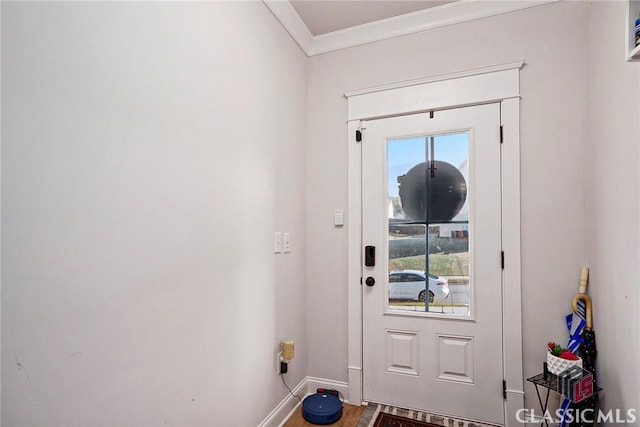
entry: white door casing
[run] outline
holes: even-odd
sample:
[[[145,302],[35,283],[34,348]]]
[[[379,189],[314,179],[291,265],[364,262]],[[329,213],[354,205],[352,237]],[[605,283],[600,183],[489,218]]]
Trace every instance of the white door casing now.
[[[504,286],[502,290],[504,379],[506,383],[505,418],[504,424],[508,426],[522,425],[516,421],[515,412],[524,406],[522,355],[520,252],[520,176],[519,131],[519,70],[525,65],[523,61],[440,75],[349,92],[344,95],[348,100],[348,203],[347,220],[349,265],[348,282],[348,369],[349,401],[354,403],[362,400],[362,366],[363,348],[362,343],[363,321],[362,317],[363,291],[360,281],[362,274],[362,244],[361,203],[362,145],[355,138],[361,120],[407,114],[423,111],[433,111],[499,101],[501,108],[501,121],[503,128],[503,137],[501,165],[502,211],[502,246],[505,253],[505,264],[502,274]]]
[[[363,286],[363,388],[365,400],[485,422],[500,424],[504,423],[502,345],[502,310],[500,165],[500,104],[491,104],[440,111],[434,114],[422,113],[368,121],[362,132],[362,168],[363,244],[376,247],[376,262],[374,266],[363,266],[363,277],[375,278],[375,286]],[[396,184],[387,174],[391,166],[387,164],[387,156],[407,144],[422,146],[428,137],[434,135],[456,135],[467,141],[468,147],[457,153],[468,156],[469,173],[466,182],[469,209],[468,240],[468,249],[471,296],[468,307],[448,305],[449,314],[440,312],[445,307],[434,307],[427,311],[406,311],[417,306],[398,305],[389,301],[388,283],[389,265],[389,197]],[[435,146],[435,160],[446,160],[438,155],[440,149],[449,150],[453,141],[446,139]],[[424,155],[410,158],[407,168],[424,161]],[[446,176],[446,170],[433,170],[434,176]],[[415,242],[417,236],[393,241]],[[417,259],[413,256],[393,261]]]

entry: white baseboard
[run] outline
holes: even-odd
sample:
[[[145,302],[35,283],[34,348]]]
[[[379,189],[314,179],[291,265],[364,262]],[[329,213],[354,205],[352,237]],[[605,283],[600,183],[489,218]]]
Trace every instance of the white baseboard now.
[[[346,403],[350,403],[349,396],[349,387],[348,383],[313,377],[308,377],[305,379],[307,382],[307,393],[310,394],[316,393],[317,388],[334,389],[341,393],[341,399]]]
[[[299,396],[303,399],[308,395],[315,393],[317,388],[325,388],[338,390],[342,395],[345,402],[348,402],[348,383],[313,377],[305,377],[297,386],[292,389],[293,394]],[[287,395],[257,427],[282,427],[287,420],[289,419],[300,404],[297,398],[288,393]]]
[[[285,397],[257,427],[271,427],[282,426],[300,404],[297,398],[288,393]],[[292,389],[293,394],[301,397],[302,398],[307,395],[306,377],[297,386]]]

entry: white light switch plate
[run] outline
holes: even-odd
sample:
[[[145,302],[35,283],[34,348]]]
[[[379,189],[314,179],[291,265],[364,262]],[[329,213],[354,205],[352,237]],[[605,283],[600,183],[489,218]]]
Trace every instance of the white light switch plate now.
[[[280,232],[274,232],[274,253],[281,253],[282,251],[282,233]]]
[[[285,232],[284,234],[283,232],[283,252],[285,253],[289,253],[291,249],[290,233],[289,232]]]

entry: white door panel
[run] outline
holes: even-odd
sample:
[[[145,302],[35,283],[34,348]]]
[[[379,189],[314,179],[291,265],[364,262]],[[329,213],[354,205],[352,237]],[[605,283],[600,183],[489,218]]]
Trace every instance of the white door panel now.
[[[502,275],[500,262],[501,244],[500,143],[499,139],[500,111],[499,103],[437,112],[432,119],[427,113],[369,121],[363,133],[362,150],[363,245],[376,246],[376,266],[363,267],[363,278],[373,277],[376,285],[363,287],[363,367],[365,400],[499,424],[504,423],[502,384],[503,374],[502,345]],[[409,283],[388,283],[390,270],[412,270],[425,275],[425,289],[428,282],[427,269],[438,276],[447,275],[449,288],[456,287],[443,302],[425,303],[407,301],[415,296]],[[395,286],[407,302],[389,299],[390,286]],[[411,177],[423,177],[416,184],[422,193],[410,190]]]

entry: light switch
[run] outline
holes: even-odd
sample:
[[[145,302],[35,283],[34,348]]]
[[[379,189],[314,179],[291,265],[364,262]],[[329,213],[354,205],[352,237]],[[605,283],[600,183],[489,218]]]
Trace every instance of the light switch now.
[[[282,233],[280,232],[275,232],[274,235],[274,253],[281,253],[282,251]]]
[[[283,252],[285,253],[289,253],[290,251],[291,245],[290,238],[290,234],[289,232],[285,232],[284,234],[283,232]]]
[[[337,226],[343,226],[344,224],[344,211],[342,210],[336,210],[334,213],[334,225]]]

